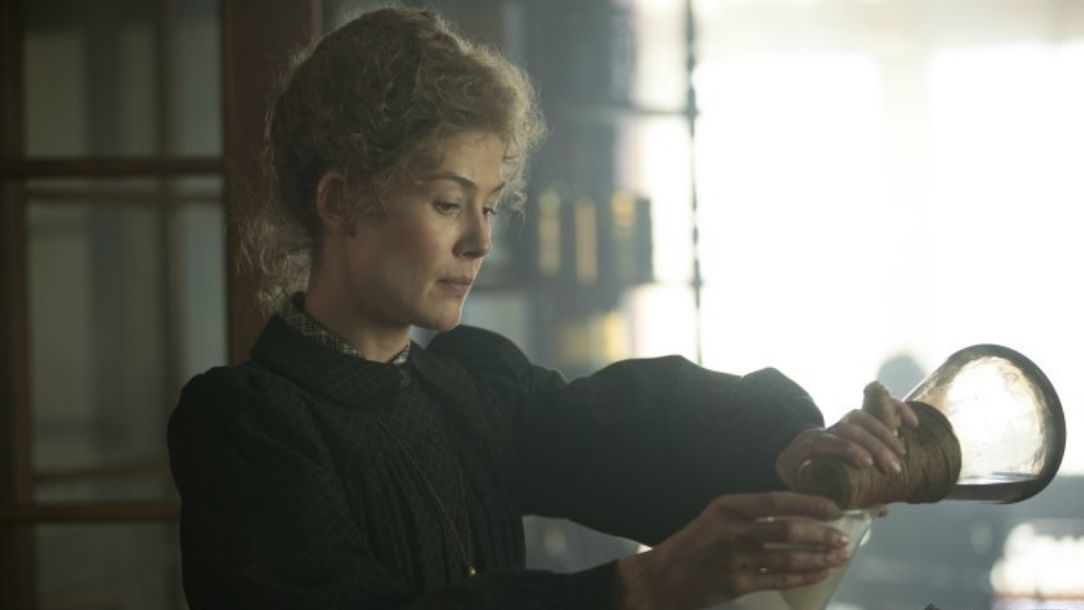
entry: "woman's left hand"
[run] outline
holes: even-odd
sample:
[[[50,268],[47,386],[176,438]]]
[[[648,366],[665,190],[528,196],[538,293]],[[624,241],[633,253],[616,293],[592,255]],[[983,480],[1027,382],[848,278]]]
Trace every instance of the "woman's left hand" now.
[[[829,428],[812,428],[800,432],[778,456],[776,462],[776,472],[789,488],[794,489],[798,467],[815,455],[823,454],[839,456],[858,468],[877,467],[886,474],[899,472],[901,467],[900,459],[905,453],[904,445],[895,432],[871,414],[861,409],[851,411]],[[914,427],[918,426],[918,419],[911,407],[903,401],[894,400],[903,425]]]

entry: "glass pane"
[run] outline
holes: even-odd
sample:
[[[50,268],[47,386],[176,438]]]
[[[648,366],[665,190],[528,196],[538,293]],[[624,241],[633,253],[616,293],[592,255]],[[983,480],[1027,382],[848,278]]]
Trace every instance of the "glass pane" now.
[[[173,146],[167,146],[167,152],[183,155],[217,155],[222,153],[221,37],[218,0],[185,0],[177,4],[176,39],[177,52],[171,61],[176,84]]]
[[[621,122],[619,129],[619,146],[617,152],[617,183],[621,188],[650,201],[651,236],[653,248],[653,277],[662,282],[691,280],[693,271],[692,156],[688,123],[682,116],[667,117],[636,118]]]
[[[686,63],[687,46],[685,20],[685,0],[635,0],[632,5],[635,47],[633,65],[632,100],[635,105],[653,109],[680,111],[685,108],[687,86]]]
[[[934,506],[893,506],[891,515],[873,523],[870,540],[832,600],[837,607],[1039,608],[1080,606],[1084,593],[1079,576],[1084,544],[1080,507],[1084,486],[1081,444],[1072,438],[1084,414],[1076,346],[1082,342],[1080,262],[1084,256],[1075,214],[1084,193],[1080,172],[1084,93],[1084,4],[1000,3],[826,2],[753,2],[696,0],[699,62],[695,80],[701,110],[696,149],[700,211],[704,361],[706,366],[738,373],[773,365],[808,389],[831,422],[861,402],[861,388],[876,377],[902,396],[954,351],[974,343],[999,343],[1019,350],[1045,370],[1064,404],[1069,438],[1060,473],[1043,493],[1013,507],[947,501]]]
[[[177,209],[175,235],[178,246],[179,298],[183,300],[178,312],[179,317],[180,381],[184,381],[212,366],[225,364],[227,357],[226,264],[226,231],[224,210],[221,205],[222,180],[216,177],[178,179],[177,186],[183,199],[188,202]]]
[[[217,2],[209,0],[179,3],[176,13],[162,13],[162,3],[150,0],[92,3],[69,0],[40,0],[25,4],[24,89],[26,156],[121,156],[175,154],[213,154],[221,151],[220,98],[220,53]]]
[[[225,313],[224,242],[220,179],[157,182],[153,180],[35,181],[27,186],[31,366],[34,468],[39,480],[39,498],[79,500],[163,497],[171,492],[166,472],[165,425],[181,384],[194,373],[225,361]]]
[[[90,464],[84,467],[57,467],[40,470],[35,476],[34,501],[40,503],[78,503],[160,501],[172,501],[178,498],[173,484],[163,446],[162,455]]]
[[[177,525],[173,524],[113,524],[107,525],[45,525],[36,527],[39,606],[42,610],[172,610],[186,608],[181,588]]]
[[[629,318],[630,335],[628,357],[651,357],[672,354],[677,354],[695,362],[697,358],[697,318],[694,292],[690,284],[676,282],[668,284],[650,284],[633,288],[626,294],[624,308]]]

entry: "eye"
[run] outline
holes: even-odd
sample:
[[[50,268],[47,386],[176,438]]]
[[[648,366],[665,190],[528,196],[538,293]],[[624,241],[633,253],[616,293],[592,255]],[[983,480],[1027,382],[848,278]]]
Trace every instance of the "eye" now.
[[[490,216],[496,216],[499,212],[496,206],[487,206],[482,208],[485,215]]]
[[[461,206],[458,203],[449,201],[435,201],[434,206],[439,213],[446,214],[451,214],[459,210]]]

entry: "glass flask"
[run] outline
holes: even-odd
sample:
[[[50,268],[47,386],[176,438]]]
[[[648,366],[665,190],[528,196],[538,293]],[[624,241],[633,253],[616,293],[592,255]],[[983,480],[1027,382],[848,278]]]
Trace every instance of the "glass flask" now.
[[[951,356],[907,395],[905,401],[924,403],[937,409],[948,418],[960,443],[962,462],[956,485],[947,495],[946,499],[1012,503],[1031,497],[1047,486],[1060,466],[1066,442],[1065,420],[1060,401],[1050,381],[1034,363],[1018,352],[1000,345],[984,344],[964,348]]]
[[[839,583],[850,564],[850,559],[845,565],[829,568],[827,577],[819,582],[810,585],[780,590],[779,593],[789,610],[822,610],[827,606]],[[828,524],[843,533],[848,539],[846,551],[851,560],[867,532],[878,509],[857,509],[843,512],[840,518],[829,522]]]
[[[826,523],[847,536],[846,552],[850,558],[844,565],[830,568],[826,577],[820,581],[809,585],[790,588],[759,591],[747,594],[734,601],[732,605],[725,605],[719,607],[736,610],[822,610],[826,607],[853,559],[879,509],[875,508],[844,510],[839,518]],[[779,516],[761,518],[760,521],[806,521],[804,517]],[[764,548],[783,550],[793,548],[804,548],[803,545],[792,545],[784,543],[767,543]]]

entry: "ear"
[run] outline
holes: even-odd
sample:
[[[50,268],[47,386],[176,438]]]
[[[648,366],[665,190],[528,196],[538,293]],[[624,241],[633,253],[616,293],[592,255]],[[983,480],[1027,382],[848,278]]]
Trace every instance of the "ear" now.
[[[344,190],[344,176],[337,170],[329,170],[322,175],[317,185],[316,192],[316,207],[318,216],[326,233],[340,231],[347,228],[351,225],[351,220],[345,211]]]

